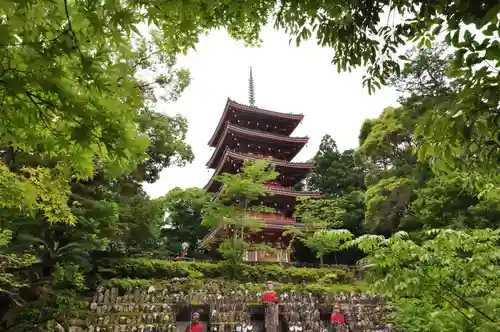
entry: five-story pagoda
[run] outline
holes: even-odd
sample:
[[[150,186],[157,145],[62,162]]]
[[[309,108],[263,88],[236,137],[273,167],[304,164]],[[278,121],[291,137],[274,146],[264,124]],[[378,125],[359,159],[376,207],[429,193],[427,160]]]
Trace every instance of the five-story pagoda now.
[[[253,212],[253,216],[261,220],[264,224],[262,231],[252,234],[249,242],[267,244],[277,249],[276,254],[265,253],[257,250],[250,250],[245,253],[244,259],[248,261],[273,261],[290,262],[290,256],[284,250],[287,244],[287,239],[281,234],[290,226],[301,227],[293,217],[297,197],[319,196],[319,193],[298,191],[293,189],[295,185],[301,181],[314,166],[310,163],[297,163],[292,161],[308,141],[308,137],[290,137],[292,133],[302,120],[304,116],[300,114],[288,114],[265,110],[254,106],[253,76],[250,71],[250,106],[244,105],[228,99],[221,118],[209,142],[209,146],[215,149],[206,166],[216,170],[204,188],[209,192],[217,192],[222,185],[214,180],[217,175],[224,173],[237,173],[245,160],[252,161],[264,158],[269,159],[279,173],[275,182],[265,184],[271,195],[260,198],[261,204],[274,209],[273,213]],[[205,243],[210,242],[223,230],[215,228],[205,239]]]

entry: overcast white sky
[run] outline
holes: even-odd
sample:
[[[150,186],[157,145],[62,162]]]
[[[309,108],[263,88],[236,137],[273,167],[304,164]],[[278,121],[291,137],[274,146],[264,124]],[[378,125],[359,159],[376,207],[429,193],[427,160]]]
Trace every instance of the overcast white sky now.
[[[189,120],[189,128],[187,142],[192,146],[195,156],[194,163],[182,168],[171,167],[162,171],[160,180],[153,184],[145,184],[145,188],[152,197],[160,197],[173,188],[203,187],[213,173],[204,166],[214,150],[208,147],[207,143],[216,127],[228,97],[238,102],[248,104],[248,86],[249,66],[253,67],[256,95],[256,106],[274,111],[300,113],[306,116],[293,135],[307,135],[311,139],[294,161],[302,161],[312,158],[316,152],[322,137],[329,133],[336,141],[341,150],[357,147],[359,129],[364,119],[377,117],[385,107],[396,105],[397,94],[389,89],[379,91],[372,97],[362,86],[363,69],[352,73],[337,73],[335,66],[330,63],[334,52],[330,49],[320,48],[313,39],[296,49],[295,44],[289,45],[289,37],[284,33],[267,28],[262,32],[263,45],[259,48],[245,48],[243,43],[231,39],[225,31],[216,31],[202,38],[196,50],[179,60],[179,64],[191,71],[192,82],[177,102],[166,105],[161,111],[170,114],[180,113]]]

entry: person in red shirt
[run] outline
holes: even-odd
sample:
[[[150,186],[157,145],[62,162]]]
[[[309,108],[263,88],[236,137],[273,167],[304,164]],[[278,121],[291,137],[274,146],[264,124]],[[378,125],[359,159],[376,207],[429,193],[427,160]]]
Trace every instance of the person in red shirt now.
[[[272,281],[268,281],[266,284],[267,290],[262,294],[261,299],[263,302],[268,303],[276,302],[277,300],[277,295],[275,291],[273,289],[273,285]]]
[[[204,332],[204,328],[202,324],[200,323],[199,322],[200,317],[199,313],[196,312],[192,314],[192,319],[190,325],[187,326],[185,332]]]
[[[337,302],[334,306],[334,309],[331,315],[331,324],[345,324],[344,318],[340,310],[340,307],[338,303]]]

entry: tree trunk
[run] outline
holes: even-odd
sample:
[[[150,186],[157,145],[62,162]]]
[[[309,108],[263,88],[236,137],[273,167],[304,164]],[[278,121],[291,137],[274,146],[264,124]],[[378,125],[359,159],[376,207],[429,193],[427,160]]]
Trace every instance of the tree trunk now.
[[[248,205],[248,199],[245,198],[244,207],[244,213],[248,212],[247,211]],[[242,225],[241,230],[241,239],[243,242],[244,238],[244,228]]]

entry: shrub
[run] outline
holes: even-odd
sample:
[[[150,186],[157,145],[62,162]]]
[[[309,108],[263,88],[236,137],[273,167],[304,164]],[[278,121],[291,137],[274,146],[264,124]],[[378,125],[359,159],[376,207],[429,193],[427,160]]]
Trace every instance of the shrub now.
[[[113,259],[102,262],[99,267],[99,273],[106,278],[116,277],[127,278],[165,278],[184,277],[192,279],[211,278],[232,279],[244,282],[264,282],[268,280],[284,283],[299,283],[304,281],[308,283],[327,282],[331,283],[348,282],[353,281],[353,272],[344,269],[333,267],[303,268],[295,267],[285,267],[275,264],[260,264],[256,265],[246,264],[240,264],[236,266],[230,265],[224,262],[217,263],[174,261],[140,258],[131,258],[129,259]]]

